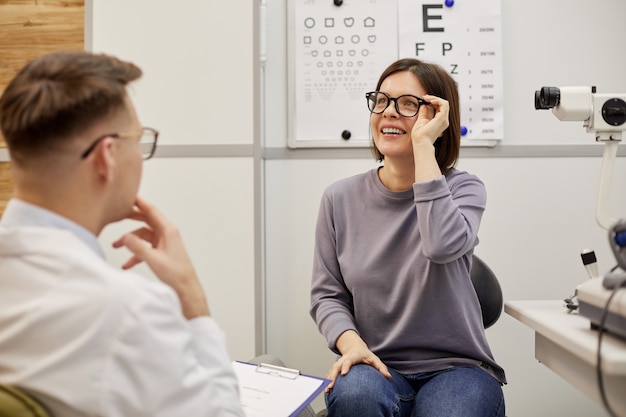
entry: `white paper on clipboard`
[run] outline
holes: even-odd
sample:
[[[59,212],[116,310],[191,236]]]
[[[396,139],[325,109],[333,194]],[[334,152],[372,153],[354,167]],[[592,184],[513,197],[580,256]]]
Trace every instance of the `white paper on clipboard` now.
[[[303,374],[296,370],[268,364],[253,364],[237,361],[232,363],[239,382],[240,396],[246,417],[289,417],[298,415],[311,401],[317,397],[331,381],[326,379]]]

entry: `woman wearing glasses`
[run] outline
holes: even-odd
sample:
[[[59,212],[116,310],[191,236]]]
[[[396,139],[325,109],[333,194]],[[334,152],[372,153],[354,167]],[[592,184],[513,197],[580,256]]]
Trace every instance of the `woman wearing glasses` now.
[[[327,374],[331,382],[326,397],[329,417],[406,416],[451,417],[505,416],[502,384],[506,383],[504,372],[494,359],[486,340],[479,303],[469,275],[473,250],[478,242],[477,233],[486,201],[485,187],[477,177],[455,168],[460,148],[460,119],[458,91],[455,81],[441,67],[414,59],[402,59],[389,66],[381,75],[376,90],[366,95],[370,116],[373,155],[384,165],[361,174],[341,180],[327,188],[322,198],[317,225],[310,312],[331,349],[340,355]]]

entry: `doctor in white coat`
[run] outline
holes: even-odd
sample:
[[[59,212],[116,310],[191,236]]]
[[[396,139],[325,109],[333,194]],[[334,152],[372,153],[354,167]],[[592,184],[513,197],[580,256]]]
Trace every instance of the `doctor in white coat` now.
[[[224,335],[210,314],[204,293],[176,228],[148,203],[137,197],[143,162],[154,154],[158,131],[141,126],[126,86],[141,76],[141,70],[134,65],[109,56],[80,52],[59,52],[40,57],[23,68],[9,84],[0,99],[0,129],[9,149],[15,193],[0,222],[0,382],[21,387],[59,416],[151,416],[243,416],[237,381],[227,354]],[[143,224],[113,243],[115,247],[126,247],[134,254],[121,269],[107,263],[96,238],[107,224],[131,217]],[[161,281],[147,279],[129,270],[139,262],[146,262]]]

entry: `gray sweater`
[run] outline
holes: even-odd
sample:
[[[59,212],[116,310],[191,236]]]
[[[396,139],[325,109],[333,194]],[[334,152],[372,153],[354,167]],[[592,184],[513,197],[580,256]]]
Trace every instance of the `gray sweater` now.
[[[478,240],[477,235],[486,200],[485,185],[475,176],[455,169],[431,181],[415,183],[412,189],[401,192],[390,191],[379,180],[376,169],[338,181],[326,189],[322,198],[317,222],[310,313],[331,349],[337,353],[336,341],[343,332],[351,329],[357,331],[368,346],[387,366],[406,374],[426,372],[462,365],[481,366],[502,383],[506,382],[504,372],[496,363],[488,345],[483,325],[479,302],[470,279],[471,257]]]

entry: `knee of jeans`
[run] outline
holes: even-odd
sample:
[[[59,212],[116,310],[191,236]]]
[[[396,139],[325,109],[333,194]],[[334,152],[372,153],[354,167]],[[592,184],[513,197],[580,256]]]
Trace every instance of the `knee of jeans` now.
[[[385,377],[374,368],[368,365],[359,364],[351,367],[349,371],[346,375],[338,375],[331,394],[339,395],[344,399],[354,399],[372,396],[377,396],[380,392],[384,391]]]
[[[377,405],[389,407],[395,404],[399,401],[411,401],[414,397],[414,392],[404,392],[392,383],[376,369],[368,365],[360,364],[352,367],[345,376],[339,375],[333,388],[326,398],[328,404],[339,402],[345,404],[360,404],[362,407],[368,404],[373,407]]]
[[[328,416],[341,417],[388,416],[409,415],[414,399],[414,392],[410,393],[396,390],[397,387],[380,374],[380,378],[375,374],[370,374],[370,379],[365,379],[363,375],[348,377],[349,374],[336,381],[336,385],[326,397],[326,404],[328,411]]]

